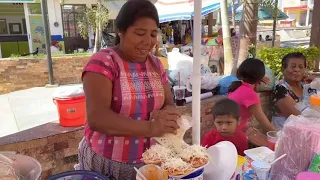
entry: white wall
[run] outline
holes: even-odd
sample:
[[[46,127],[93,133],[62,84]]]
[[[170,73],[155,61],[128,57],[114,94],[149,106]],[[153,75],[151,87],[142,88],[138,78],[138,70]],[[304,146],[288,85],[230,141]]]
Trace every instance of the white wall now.
[[[61,9],[60,0],[47,0],[48,9],[49,21],[51,35],[62,35],[63,37],[63,29],[62,18]],[[58,22],[59,26],[57,27],[54,26],[55,21],[56,22]]]
[[[22,30],[22,34],[27,34],[27,32],[24,32],[23,27],[22,18],[23,20],[24,16],[0,16],[0,19],[6,19],[7,28],[8,34],[6,35],[10,34],[9,27],[9,23],[20,23],[21,25]]]

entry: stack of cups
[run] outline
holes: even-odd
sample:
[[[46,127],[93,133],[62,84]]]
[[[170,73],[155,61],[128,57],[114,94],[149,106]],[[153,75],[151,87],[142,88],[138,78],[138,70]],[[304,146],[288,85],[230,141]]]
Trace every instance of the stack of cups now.
[[[261,161],[253,161],[252,163],[252,167],[256,175],[258,180],[269,180],[270,178],[270,171],[271,167],[270,163]]]

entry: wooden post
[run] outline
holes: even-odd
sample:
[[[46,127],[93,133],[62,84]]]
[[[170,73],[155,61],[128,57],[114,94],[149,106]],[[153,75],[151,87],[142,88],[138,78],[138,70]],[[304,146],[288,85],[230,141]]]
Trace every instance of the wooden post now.
[[[208,37],[212,37],[213,33],[213,13],[209,13],[208,16]]]

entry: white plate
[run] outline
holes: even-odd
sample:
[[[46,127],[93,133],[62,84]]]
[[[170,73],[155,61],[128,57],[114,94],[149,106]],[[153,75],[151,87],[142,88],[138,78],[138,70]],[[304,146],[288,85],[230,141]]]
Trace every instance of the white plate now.
[[[257,148],[246,150],[244,152],[249,158],[255,161],[265,161],[271,163],[275,158],[275,152],[270,149],[266,147],[259,147]]]

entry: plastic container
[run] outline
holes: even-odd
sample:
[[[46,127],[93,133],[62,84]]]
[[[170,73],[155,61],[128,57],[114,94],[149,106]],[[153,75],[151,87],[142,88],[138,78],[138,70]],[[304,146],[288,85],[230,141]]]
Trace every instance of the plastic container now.
[[[320,112],[320,95],[314,95],[316,94],[310,96],[310,108],[319,112]]]
[[[200,169],[197,171],[189,175],[182,178],[179,178],[179,180],[203,180],[203,178],[204,168]],[[178,178],[170,177],[169,180],[178,180]]]
[[[46,179],[49,180],[84,180],[110,180],[110,179],[103,175],[99,173],[90,171],[78,170],[80,171],[71,171],[62,173],[52,176]]]
[[[238,155],[238,159],[237,166],[235,172],[232,177],[231,180],[242,180],[243,178],[244,165],[246,161],[246,160],[247,159],[242,156]]]
[[[31,157],[23,155],[7,152],[0,152],[0,154],[4,156],[12,161],[12,166],[15,172],[15,174],[19,176],[19,178],[23,179],[24,180],[36,180],[40,179],[40,177],[42,170],[40,163],[35,159]],[[4,159],[0,157],[0,161],[7,163],[6,159]],[[0,175],[1,177],[1,173]]]
[[[167,180],[168,178],[168,177],[167,173],[158,166],[153,164],[147,164],[149,165],[145,165],[139,168],[139,171],[144,175],[147,180],[151,179],[154,180]],[[137,172],[136,179],[137,180],[143,180],[142,177],[141,178]]]
[[[265,162],[261,161],[253,161],[252,164],[251,164],[254,171],[258,179],[259,180],[269,180],[270,176],[270,171],[271,167],[270,163]]]
[[[53,97],[53,100],[57,107],[58,112],[59,116],[59,122],[61,126],[71,127],[80,126],[84,125],[86,117],[86,108],[84,92],[82,86],[69,86],[67,87],[59,87],[55,93]]]
[[[269,131],[268,133],[267,131],[268,144],[268,148],[274,151],[275,151],[275,146],[278,139],[278,131]]]

